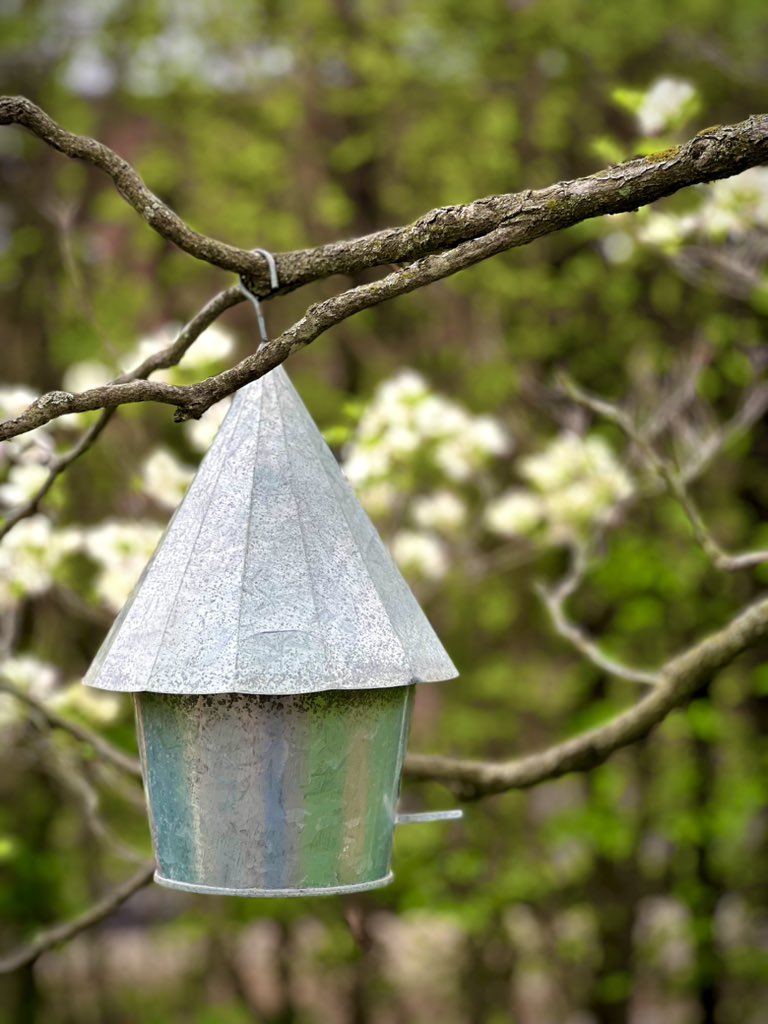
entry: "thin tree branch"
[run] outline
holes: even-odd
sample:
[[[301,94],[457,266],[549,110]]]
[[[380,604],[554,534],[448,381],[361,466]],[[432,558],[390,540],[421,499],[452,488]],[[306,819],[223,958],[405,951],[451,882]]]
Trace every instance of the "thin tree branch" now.
[[[151,881],[155,870],[155,863],[146,863],[141,869],[124,882],[117,886],[83,912],[67,921],[58,924],[42,932],[28,944],[8,954],[0,960],[0,974],[10,973],[33,963],[45,952],[69,940],[81,932],[105,919],[136,892]]]
[[[442,782],[464,799],[472,799],[516,789],[524,789],[575,771],[583,772],[602,764],[616,751],[646,737],[673,711],[687,704],[711,678],[738,655],[768,638],[768,599],[764,599],[735,616],[726,626],[667,663],[660,673],[661,681],[637,704],[605,724],[536,754],[506,762],[494,762],[422,755],[408,755],[404,773],[412,780]]]
[[[56,480],[69,466],[90,448],[100,435],[117,410],[107,409],[102,411],[98,419],[83,433],[78,441],[65,453],[53,459],[48,465],[48,475],[35,493],[26,501],[12,509],[0,522],[0,541],[4,538],[17,523],[35,513],[38,509],[41,502],[48,493]]]
[[[661,680],[660,673],[635,668],[608,657],[596,643],[587,636],[584,631],[569,619],[565,607],[566,600],[572,595],[582,582],[587,568],[587,552],[583,545],[575,545],[572,549],[571,568],[557,587],[549,588],[539,582],[534,588],[542,600],[551,620],[556,632],[574,647],[589,661],[604,672],[623,680],[648,686],[656,686]]]
[[[283,292],[335,274],[348,274],[372,267],[408,261],[483,235],[506,223],[518,222],[505,247],[519,245],[592,217],[633,210],[690,185],[729,176],[768,160],[768,115],[756,115],[736,125],[708,128],[685,144],[645,158],[629,161],[588,177],[560,183],[541,190],[491,196],[463,205],[442,207],[428,212],[410,225],[387,229],[364,237],[277,255],[277,267]],[[26,97],[0,97],[0,125],[20,124],[62,154],[93,164],[107,174],[123,197],[155,231],[188,254],[226,270],[248,275],[249,285],[260,295],[270,294],[268,275],[263,257],[195,232],[151,192],[131,164],[97,140],[68,132]],[[537,216],[530,220],[531,208]]]
[[[117,378],[112,384],[134,380],[146,379],[155,371],[177,365],[197,338],[227,309],[243,300],[243,295],[234,287],[218,293],[187,323],[171,344],[147,357],[139,366]],[[47,494],[58,477],[75,461],[89,449],[98,438],[114,414],[116,408],[104,409],[98,420],[82,434],[78,442],[67,452],[53,459],[48,468],[48,476],[36,492],[25,502],[10,511],[0,524],[0,541],[20,521],[36,512],[42,500]]]
[[[651,470],[658,475],[683,509],[691,525],[695,538],[717,569],[730,572],[757,566],[768,561],[768,550],[756,550],[733,555],[725,551],[714,538],[688,488],[685,476],[672,462],[661,455],[634,421],[627,411],[614,404],[587,392],[569,378],[562,376],[563,384],[570,398],[620,427],[637,446]]]
[[[87,830],[94,838],[103,842],[121,858],[135,864],[144,864],[146,860],[145,856],[127,845],[114,833],[101,814],[101,800],[99,792],[85,773],[88,762],[73,763],[75,759],[70,750],[65,754],[51,746],[50,761],[47,766],[48,773],[56,786],[60,786],[70,794],[81,810]]]
[[[60,715],[43,701],[39,700],[16,686],[9,679],[0,677],[0,691],[8,694],[27,705],[45,719],[49,726],[67,732],[79,742],[91,746],[97,754],[121,770],[140,779],[142,778],[140,765],[138,761],[93,731]]]

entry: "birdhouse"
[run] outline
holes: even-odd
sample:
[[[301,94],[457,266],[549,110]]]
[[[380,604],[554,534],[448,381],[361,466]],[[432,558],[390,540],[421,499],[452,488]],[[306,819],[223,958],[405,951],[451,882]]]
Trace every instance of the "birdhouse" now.
[[[449,679],[457,672],[281,366],[239,391],[213,444],[131,596],[112,627],[84,680],[88,686],[134,693],[140,748],[159,884],[188,891],[247,896],[287,896],[370,890],[388,883],[401,774],[416,683]],[[459,816],[459,811],[435,815],[406,815],[401,821]]]

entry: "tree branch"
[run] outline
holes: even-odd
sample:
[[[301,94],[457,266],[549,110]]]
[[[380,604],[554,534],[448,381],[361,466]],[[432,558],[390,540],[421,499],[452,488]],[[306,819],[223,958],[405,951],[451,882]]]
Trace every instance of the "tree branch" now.
[[[708,128],[683,145],[646,158],[629,161],[585,178],[562,182],[541,190],[490,196],[467,204],[434,209],[409,225],[387,229],[356,239],[280,254],[276,256],[281,293],[335,274],[349,274],[373,267],[413,260],[481,236],[505,224],[514,226],[505,247],[510,248],[593,217],[633,210],[691,185],[729,176],[768,160],[768,115],[756,115],[736,125]],[[132,166],[112,150],[96,140],[68,132],[26,97],[0,97],[0,125],[20,124],[60,153],[96,166],[110,177],[121,195],[154,230],[188,254],[225,270],[246,274],[253,290],[262,295],[270,294],[269,278],[263,257],[195,232],[150,190]]]
[[[155,863],[147,863],[135,874],[112,890],[82,913],[65,922],[60,923],[41,933],[27,945],[22,947],[0,959],[0,974],[10,973],[35,962],[43,953],[69,940],[79,933],[103,920],[136,892],[151,881],[155,870]]]
[[[138,761],[96,733],[83,726],[60,715],[43,701],[39,700],[16,686],[6,678],[0,677],[0,692],[7,693],[34,710],[52,727],[67,732],[79,742],[91,746],[97,754],[122,771],[141,779],[141,768]]]
[[[587,552],[582,544],[572,547],[571,566],[565,577],[557,586],[550,588],[539,582],[535,588],[543,602],[556,632],[580,652],[584,657],[601,670],[608,674],[624,680],[649,686],[656,686],[661,680],[659,673],[635,668],[612,659],[574,623],[568,617],[565,607],[565,602],[582,583],[587,567]]]
[[[713,536],[688,488],[686,477],[671,461],[663,457],[626,411],[617,405],[589,393],[566,376],[561,376],[564,388],[572,399],[622,429],[629,439],[635,443],[650,469],[657,474],[685,512],[697,541],[717,569],[729,572],[755,567],[768,561],[768,550],[755,550],[733,555],[725,551]]]
[[[226,309],[244,300],[236,286],[218,293],[188,322],[171,344],[147,357],[139,366],[117,378],[112,385],[133,380],[145,380],[155,371],[177,365],[194,342]],[[0,525],[0,541],[21,520],[33,514],[56,480],[71,464],[89,449],[98,438],[117,409],[109,408],[104,410],[98,420],[82,434],[78,442],[67,452],[53,459],[48,468],[48,476],[36,492],[25,502],[10,511]]]
[[[768,638],[768,599],[764,599],[735,616],[725,627],[667,663],[660,672],[660,682],[637,704],[605,724],[572,739],[533,755],[502,763],[420,755],[408,755],[404,773],[412,780],[442,782],[466,800],[516,789],[524,789],[575,771],[583,772],[602,764],[616,751],[646,737],[674,710],[683,706],[720,670],[741,653]]]

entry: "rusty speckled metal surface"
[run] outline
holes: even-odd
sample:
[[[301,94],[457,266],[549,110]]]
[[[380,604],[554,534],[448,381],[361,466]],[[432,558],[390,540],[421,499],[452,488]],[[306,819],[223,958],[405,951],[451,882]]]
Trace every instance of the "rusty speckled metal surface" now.
[[[358,891],[384,886],[391,880],[390,861],[402,764],[408,735],[414,686],[278,697],[230,694],[184,697],[155,693],[136,694],[137,722],[160,884],[189,891],[239,896],[300,896]]]
[[[134,592],[116,620],[86,676],[85,684],[110,690],[197,693],[291,694],[326,690],[388,687],[453,678],[457,672],[281,366],[239,391],[226,420]]]

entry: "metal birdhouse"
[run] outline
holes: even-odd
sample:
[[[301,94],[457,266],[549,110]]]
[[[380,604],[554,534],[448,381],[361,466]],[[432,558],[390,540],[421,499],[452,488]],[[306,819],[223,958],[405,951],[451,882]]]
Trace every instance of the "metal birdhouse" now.
[[[247,896],[282,896],[338,893],[376,888],[388,883],[394,825],[415,683],[451,679],[457,672],[281,366],[241,390],[133,593],[113,625],[85,679],[87,686],[134,693],[142,763],[160,884],[188,891]],[[405,816],[408,820],[459,816],[451,811],[443,815]]]

